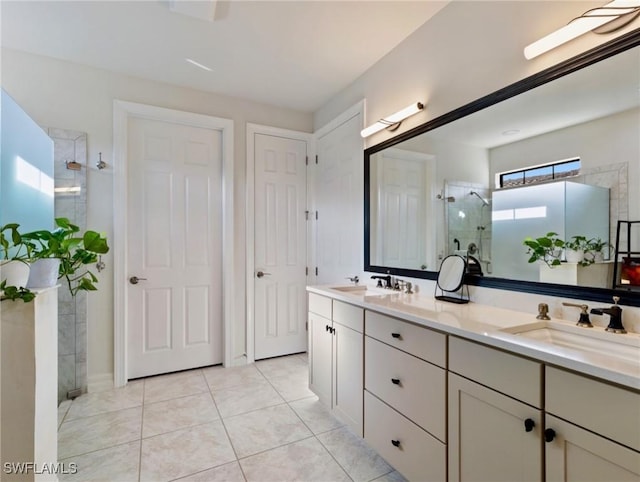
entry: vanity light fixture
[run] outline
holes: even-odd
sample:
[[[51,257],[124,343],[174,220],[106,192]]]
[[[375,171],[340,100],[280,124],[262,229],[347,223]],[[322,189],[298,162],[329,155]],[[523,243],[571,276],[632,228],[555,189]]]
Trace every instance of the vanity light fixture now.
[[[391,115],[381,119],[361,131],[361,136],[365,138],[378,132],[384,129],[394,131],[401,125],[402,121],[409,117],[418,113],[425,107],[421,102],[417,102]]]
[[[206,71],[211,72],[213,71],[213,69],[192,59],[188,58],[185,58],[185,61],[197,67]]]
[[[634,20],[640,13],[640,0],[615,0],[601,7],[592,9],[587,11],[580,16],[570,21],[567,25],[535,42],[527,46],[524,50],[524,56],[529,60],[534,58],[584,34],[590,31],[601,34],[613,32],[622,28]],[[611,22],[611,28],[599,31],[595,30]]]

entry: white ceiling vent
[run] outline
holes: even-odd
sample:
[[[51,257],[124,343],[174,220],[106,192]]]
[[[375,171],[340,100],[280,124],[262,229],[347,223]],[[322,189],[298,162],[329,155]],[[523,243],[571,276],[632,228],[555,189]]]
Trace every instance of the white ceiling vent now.
[[[169,11],[212,22],[214,21],[217,0],[169,0]]]

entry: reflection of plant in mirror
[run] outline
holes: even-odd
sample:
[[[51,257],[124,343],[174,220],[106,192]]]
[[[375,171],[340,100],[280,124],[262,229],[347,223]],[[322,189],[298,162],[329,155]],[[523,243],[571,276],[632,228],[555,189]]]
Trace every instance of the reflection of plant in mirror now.
[[[605,241],[598,237],[599,238],[593,238],[588,241],[585,250],[585,259],[590,261],[590,263],[599,262],[604,261],[604,254],[605,248],[610,244],[606,241]]]
[[[544,236],[536,238],[528,237],[522,242],[528,248],[527,252],[530,256],[528,262],[533,263],[537,261],[542,261],[550,267],[559,266],[561,263],[560,259],[561,251],[565,245],[565,242],[559,238],[557,233],[553,232],[549,232]]]
[[[588,246],[589,242],[586,237],[582,236],[573,236],[570,241],[565,241],[565,248],[576,251],[586,251]]]
[[[571,238],[571,240],[565,242],[565,254],[567,262],[575,262],[582,266],[589,266],[594,260],[585,258],[585,253],[589,247],[589,242],[585,236],[577,235]]]

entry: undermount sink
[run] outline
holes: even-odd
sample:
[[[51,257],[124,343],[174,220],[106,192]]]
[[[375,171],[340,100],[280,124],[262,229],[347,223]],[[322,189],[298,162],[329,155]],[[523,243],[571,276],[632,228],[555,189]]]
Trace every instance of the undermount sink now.
[[[640,365],[640,335],[632,333],[626,334],[615,334],[598,327],[586,328],[564,322],[548,321],[540,321],[530,324],[502,329],[501,332],[515,335],[564,348],[590,353],[602,355],[638,365]]]
[[[399,291],[391,291],[387,289],[364,285],[345,285],[341,286],[335,286],[330,288],[345,294],[350,294],[356,296],[374,297],[383,295],[387,295],[395,293],[399,293]]]
[[[343,292],[363,292],[368,290],[366,289],[368,289],[366,285],[349,285],[347,286],[340,286],[330,288],[332,289]]]

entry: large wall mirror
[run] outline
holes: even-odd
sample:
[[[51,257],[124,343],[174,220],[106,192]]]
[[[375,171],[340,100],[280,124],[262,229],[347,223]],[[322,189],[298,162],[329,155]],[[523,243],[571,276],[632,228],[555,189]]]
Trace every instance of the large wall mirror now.
[[[631,285],[612,289],[617,222],[640,214],[640,29],[597,48],[469,104],[365,151],[365,270],[434,280],[441,260],[452,253],[468,257],[474,269],[468,277],[470,284],[608,302],[617,293],[624,304],[640,306],[640,291]],[[560,253],[562,265],[552,270],[543,262],[530,263],[524,238],[544,236],[549,231],[568,241],[577,236],[609,243],[601,257],[587,267],[568,260],[566,251]],[[624,229],[622,243],[640,247],[640,225],[627,241]]]

